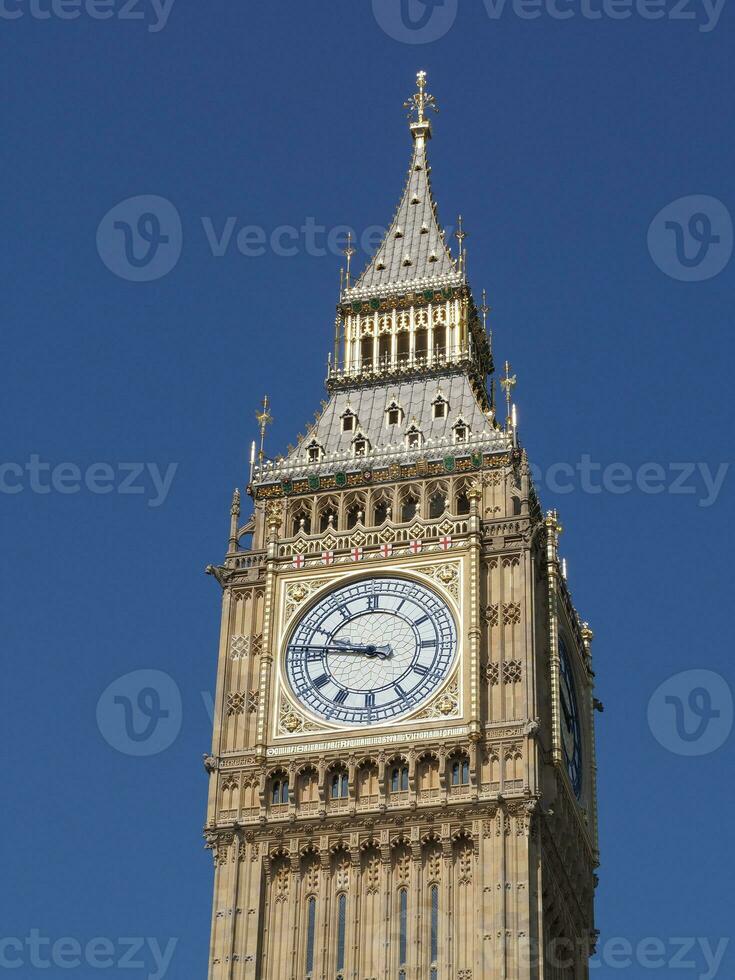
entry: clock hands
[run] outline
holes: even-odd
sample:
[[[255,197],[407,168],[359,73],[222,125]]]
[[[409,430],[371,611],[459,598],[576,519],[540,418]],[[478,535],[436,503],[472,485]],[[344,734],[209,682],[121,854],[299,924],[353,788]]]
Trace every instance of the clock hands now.
[[[386,659],[393,656],[393,651],[391,645],[360,644],[354,643],[349,637],[341,640],[336,639],[322,646],[296,644],[296,648],[304,652],[342,653],[362,655],[371,658]]]

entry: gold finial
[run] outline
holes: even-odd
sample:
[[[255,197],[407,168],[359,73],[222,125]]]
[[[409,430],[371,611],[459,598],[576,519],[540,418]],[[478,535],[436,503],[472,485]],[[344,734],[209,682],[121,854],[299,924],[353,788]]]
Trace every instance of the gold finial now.
[[[351,260],[357,250],[352,245],[352,234],[349,230],[347,237],[347,243],[345,247],[342,251],[346,258],[346,287],[350,288],[351,276],[350,270],[351,264]]]
[[[487,297],[486,290],[482,289],[482,303],[480,307],[480,311],[483,319],[483,330],[488,338],[488,342],[491,358],[492,356],[492,342],[493,344],[492,330],[488,331],[487,324],[487,315],[490,310],[490,308],[487,302]]]
[[[463,244],[467,234],[463,228],[463,218],[461,214],[458,217],[458,225],[456,233],[455,231],[455,236],[458,242],[459,252],[459,264],[461,269],[463,265],[464,255],[464,248]]]
[[[269,400],[267,395],[264,395],[262,409],[254,414],[259,425],[260,437],[260,445],[258,457],[259,465],[262,466],[264,458],[264,443],[266,427],[273,422],[273,418],[269,411]]]
[[[404,103],[404,107],[409,110],[408,115],[411,120],[413,113],[416,113],[415,124],[424,125],[429,125],[429,122],[425,115],[425,110],[430,109],[435,112],[439,111],[434,96],[425,91],[426,81],[426,72],[422,70],[417,73],[417,91]]]
[[[506,418],[507,427],[510,428],[512,421],[511,406],[512,388],[516,385],[517,381],[516,375],[510,375],[510,363],[506,359],[505,366],[505,377],[500,381],[501,385],[505,391],[507,406],[507,420]]]

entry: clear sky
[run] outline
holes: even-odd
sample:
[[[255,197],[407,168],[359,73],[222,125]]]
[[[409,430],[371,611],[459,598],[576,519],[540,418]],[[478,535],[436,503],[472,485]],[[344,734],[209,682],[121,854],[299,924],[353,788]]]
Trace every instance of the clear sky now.
[[[653,968],[682,977],[734,976],[735,947],[716,966],[718,944],[732,936],[732,628],[732,314],[733,6],[700,0],[460,1],[433,8],[390,0],[252,3],[135,0],[1,0],[3,441],[2,461],[5,802],[2,808],[2,954],[8,975],[199,979],[206,975],[212,871],[200,837],[207,797],[201,754],[208,750],[220,607],[219,588],[203,569],[224,556],[233,486],[243,486],[256,405],[267,390],[275,417],[267,448],[282,452],[320,407],[341,263],[326,232],[388,223],[402,186],[411,146],[402,105],[422,67],[441,108],[430,149],[440,217],[447,226],[464,214],[473,288],[488,290],[497,359],[512,361],[522,439],[539,471],[542,503],[559,508],[573,600],[595,631],[600,812],[602,861],[596,917],[602,933],[595,977],[645,978]],[[111,722],[115,704],[149,713],[156,733],[136,741]]]

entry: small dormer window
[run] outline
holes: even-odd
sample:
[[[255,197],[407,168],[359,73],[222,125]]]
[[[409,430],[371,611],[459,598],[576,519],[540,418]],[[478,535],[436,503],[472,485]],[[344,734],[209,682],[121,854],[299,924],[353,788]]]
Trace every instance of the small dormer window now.
[[[321,458],[323,450],[320,444],[313,440],[307,447],[307,457],[309,462],[318,462]]]
[[[352,446],[354,454],[357,457],[365,456],[369,450],[370,446],[369,440],[362,433],[358,433],[353,441]]]
[[[402,410],[396,401],[392,401],[386,409],[386,422],[388,426],[392,426],[400,424],[402,415]]]
[[[356,426],[356,417],[354,413],[348,409],[342,416],[342,432],[351,432],[355,430]]]
[[[455,443],[463,443],[468,440],[470,433],[469,425],[461,418],[453,425],[454,437]]]
[[[422,435],[419,429],[415,426],[411,426],[406,433],[406,444],[409,449],[417,449],[421,447],[422,443]]]
[[[448,410],[448,402],[440,395],[433,401],[433,419],[442,419],[446,418]]]

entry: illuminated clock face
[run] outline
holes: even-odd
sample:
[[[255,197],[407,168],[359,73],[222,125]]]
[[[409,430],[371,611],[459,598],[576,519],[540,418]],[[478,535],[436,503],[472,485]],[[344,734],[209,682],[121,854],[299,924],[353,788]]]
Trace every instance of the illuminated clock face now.
[[[412,712],[428,699],[447,678],[454,662],[457,640],[455,621],[446,603],[430,589],[417,582],[391,577],[377,577],[357,581],[340,587],[325,596],[298,621],[288,641],[285,658],[286,675],[296,697],[312,713],[327,721],[352,725],[376,724]]]
[[[577,798],[581,795],[582,781],[581,754],[581,740],[579,716],[573,675],[568,653],[564,641],[560,637],[559,644],[560,666],[560,690],[562,738],[566,765],[570,780]]]

